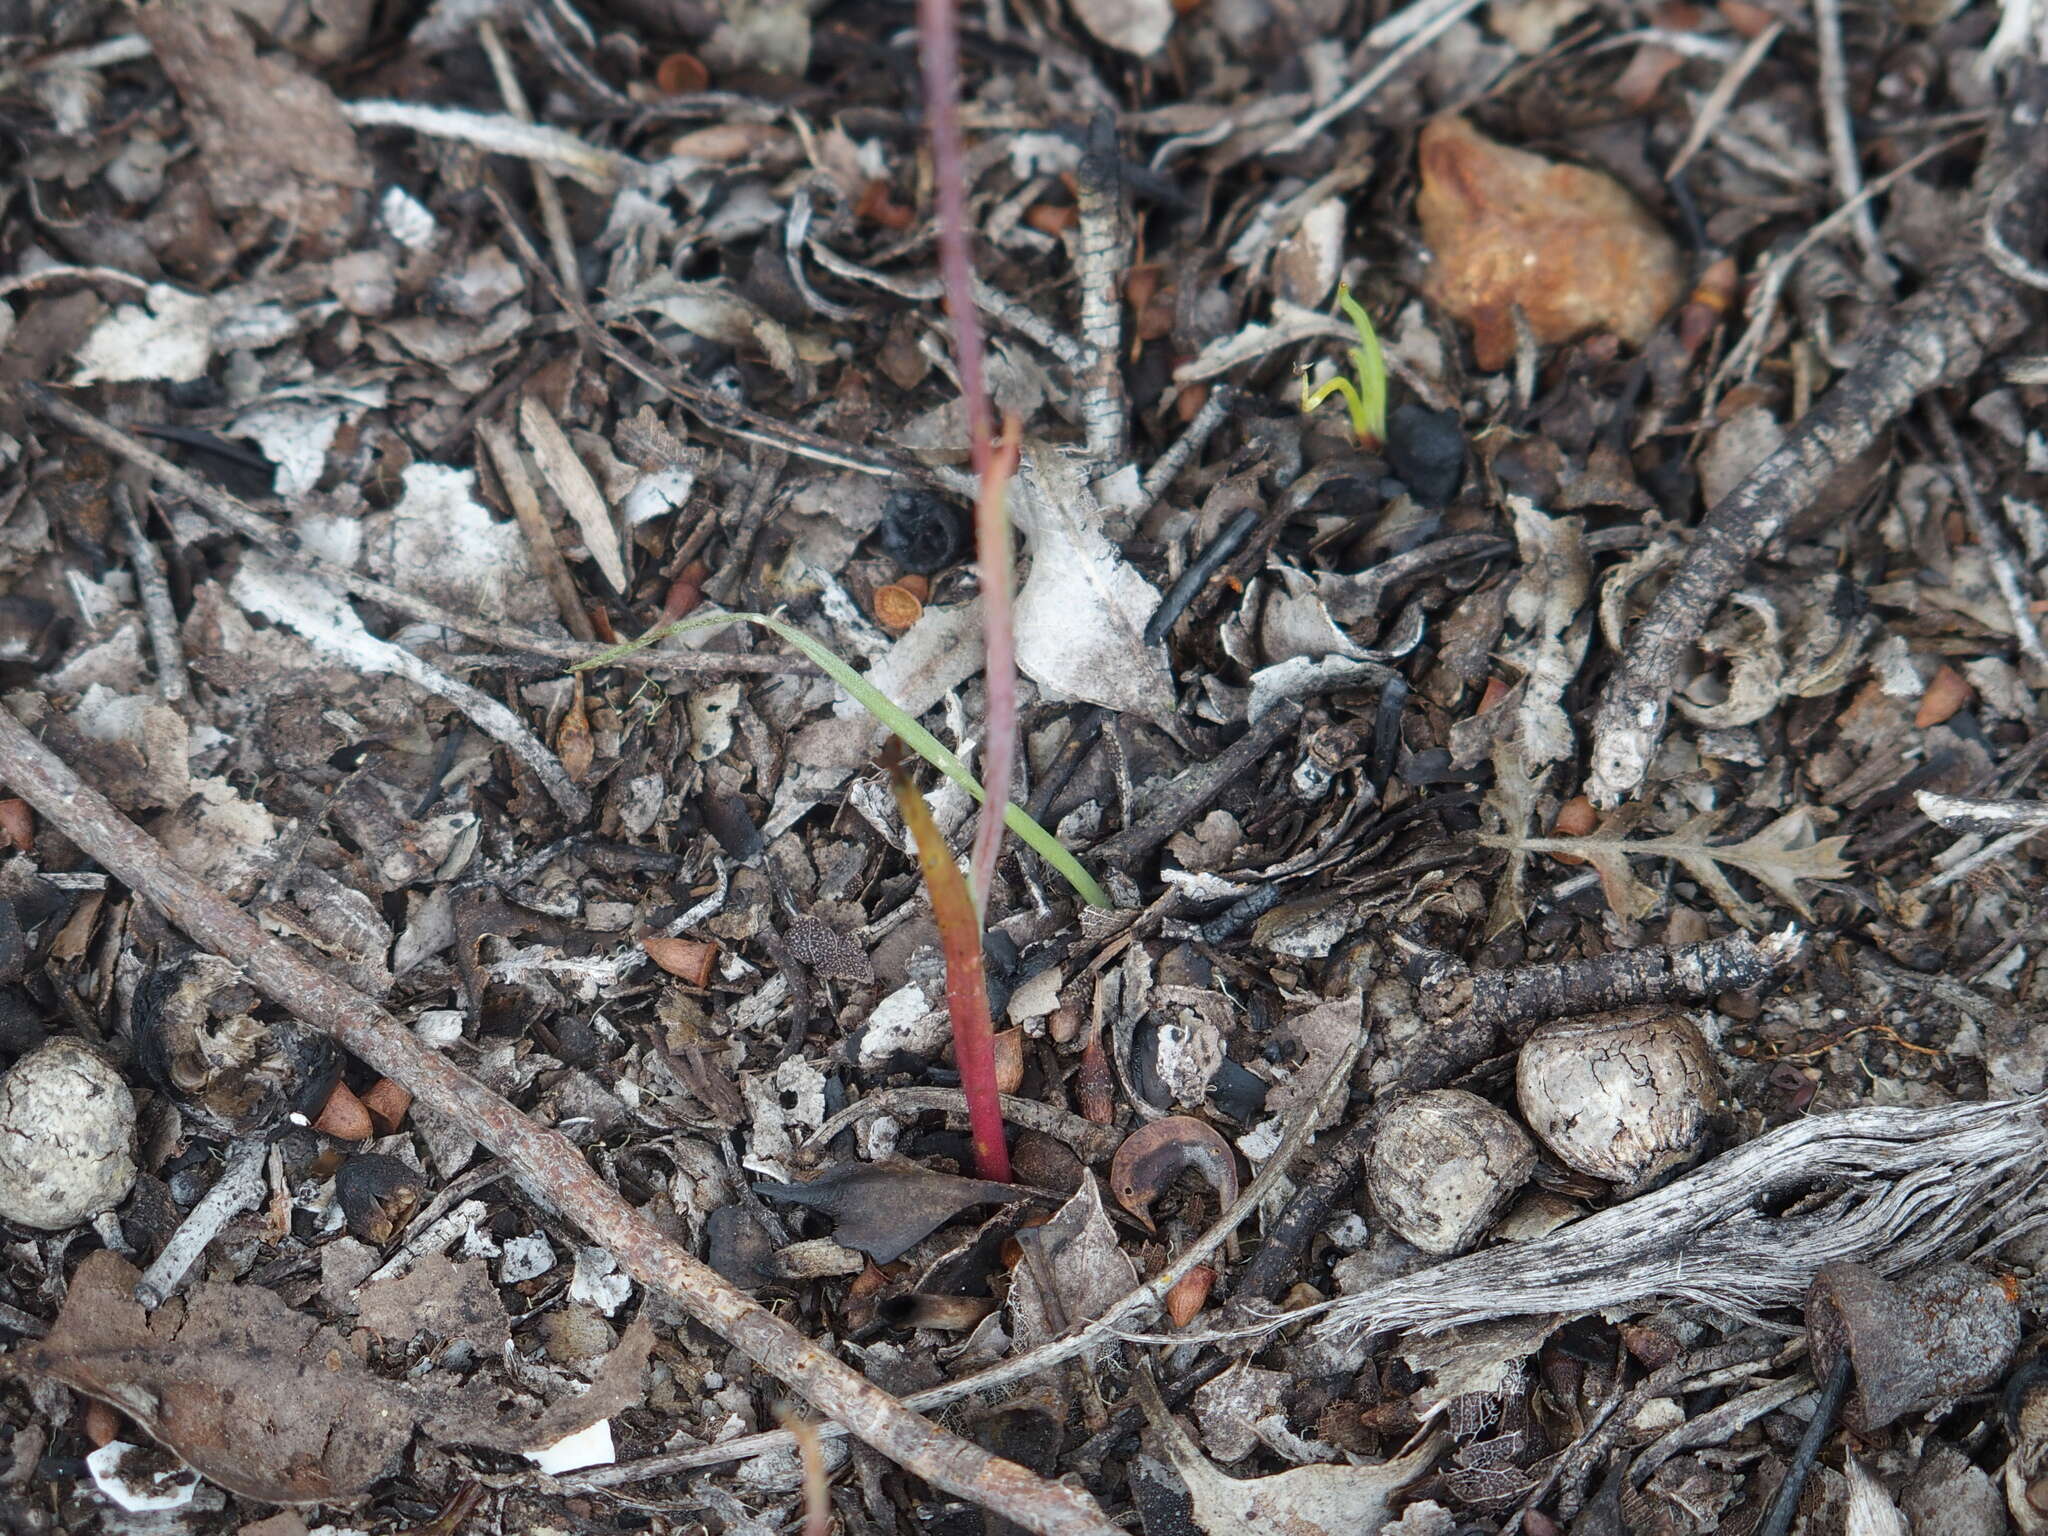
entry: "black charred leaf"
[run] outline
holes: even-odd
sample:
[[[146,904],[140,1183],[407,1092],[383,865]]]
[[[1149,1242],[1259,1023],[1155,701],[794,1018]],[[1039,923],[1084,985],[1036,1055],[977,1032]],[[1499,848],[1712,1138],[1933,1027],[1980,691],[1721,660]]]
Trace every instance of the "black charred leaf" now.
[[[1208,1097],[1218,1111],[1242,1125],[1250,1125],[1262,1113],[1270,1085],[1226,1056],[1208,1088]]]
[[[1387,451],[1391,469],[1421,506],[1442,507],[1456,494],[1464,472],[1467,440],[1457,413],[1452,410],[1437,412],[1412,401],[1398,406],[1389,417]]]
[[[889,496],[876,536],[880,549],[906,571],[930,576],[964,559],[970,550],[971,532],[966,511],[925,491],[900,489]]]
[[[805,1184],[756,1183],[754,1191],[764,1197],[809,1208],[833,1220],[838,1243],[868,1254],[879,1263],[890,1263],[952,1218],[972,1208],[1033,1197],[1034,1192],[1019,1186],[937,1173],[922,1169],[856,1164],[843,1166]]]
[[[714,1209],[705,1219],[706,1262],[727,1280],[744,1290],[752,1291],[774,1282],[774,1278],[765,1267],[776,1251],[778,1243],[754,1212],[743,1205],[735,1204]]]

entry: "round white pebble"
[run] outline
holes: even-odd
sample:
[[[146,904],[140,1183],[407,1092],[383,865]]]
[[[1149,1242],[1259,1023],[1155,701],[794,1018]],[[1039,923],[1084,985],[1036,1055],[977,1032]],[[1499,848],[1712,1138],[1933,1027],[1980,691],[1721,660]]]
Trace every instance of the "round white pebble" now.
[[[79,1040],[59,1036],[19,1059],[0,1081],[0,1217],[41,1230],[60,1231],[114,1206],[128,1193],[137,1172],[132,1153],[136,1108],[131,1092],[116,1069]]]

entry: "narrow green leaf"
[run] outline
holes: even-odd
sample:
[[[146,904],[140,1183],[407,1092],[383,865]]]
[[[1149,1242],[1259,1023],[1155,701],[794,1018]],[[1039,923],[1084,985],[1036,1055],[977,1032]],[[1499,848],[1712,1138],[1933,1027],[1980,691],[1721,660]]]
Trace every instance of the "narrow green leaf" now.
[[[944,745],[828,648],[783,621],[764,614],[740,612],[711,614],[682,619],[612,648],[571,669],[580,672],[609,665],[673,635],[745,621],[763,627],[796,648],[836,682],[873,717],[978,802],[986,799],[984,788]],[[1004,806],[1004,824],[1041,855],[1089,905],[1103,908],[1114,906],[1107,894],[1072,853],[1021,808],[1013,803]]]

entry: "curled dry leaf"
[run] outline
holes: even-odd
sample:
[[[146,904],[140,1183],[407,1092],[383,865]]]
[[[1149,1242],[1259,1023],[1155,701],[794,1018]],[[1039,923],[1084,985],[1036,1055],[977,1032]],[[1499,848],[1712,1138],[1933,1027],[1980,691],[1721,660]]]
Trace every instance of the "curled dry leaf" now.
[[[1100,1187],[1092,1172],[1083,1172],[1080,1187],[1048,1222],[1018,1231],[1015,1240],[1024,1257],[1015,1269],[1011,1299],[1017,1341],[1022,1348],[1032,1348],[1077,1325],[1094,1321],[1123,1299],[1139,1284],[1135,1267],[1122,1249],[1102,1201]]]
[[[1448,1437],[1434,1433],[1406,1454],[1385,1464],[1366,1466],[1336,1464],[1303,1466],[1269,1477],[1237,1480],[1219,1472],[1168,1412],[1148,1371],[1142,1370],[1132,1379],[1134,1388],[1160,1448],[1188,1488],[1194,1523],[1210,1536],[1372,1536],[1394,1517],[1390,1502],[1401,1489],[1419,1478],[1445,1445]]]
[[[1236,1200],[1239,1188],[1236,1164],[1230,1146],[1211,1125],[1189,1116],[1170,1116],[1148,1123],[1125,1140],[1112,1159],[1110,1181],[1118,1203],[1151,1229],[1151,1207],[1184,1172],[1196,1172],[1226,1206]]]
[[[23,1353],[22,1365],[122,1410],[153,1438],[219,1486],[247,1497],[282,1504],[341,1502],[356,1498],[391,1469],[412,1433],[414,1414],[401,1394],[369,1373],[338,1335],[288,1308],[275,1293],[261,1286],[201,1285],[187,1301],[173,1300],[149,1315],[133,1297],[139,1272],[119,1256],[105,1250],[88,1255],[74,1277],[63,1310],[49,1336]]]
[[[843,1166],[805,1184],[756,1183],[754,1191],[767,1198],[808,1207],[834,1220],[834,1237],[841,1244],[868,1254],[880,1263],[889,1264],[947,1221],[971,1208],[1033,1197],[1033,1191],[1016,1185],[936,1173],[921,1168],[855,1164]]]
[[[1678,247],[1634,197],[1613,177],[1497,144],[1460,117],[1444,117],[1425,126],[1420,139],[1421,188],[1415,203],[1425,239],[1435,259],[1429,284],[1432,298],[1473,329],[1475,359],[1484,371],[1501,369],[1514,355],[1513,307],[1520,306],[1538,342],[1555,343],[1604,329],[1640,346],[1663,316],[1684,297],[1684,274]]]
[[[1174,693],[1163,646],[1145,640],[1145,626],[1161,599],[1102,533],[1103,514],[1073,466],[1054,449],[1026,446],[1020,473],[1012,482],[1012,511],[1028,542],[1032,565],[1016,597],[1015,632],[1018,667],[1043,688],[1122,712],[1163,719],[1174,711]]]

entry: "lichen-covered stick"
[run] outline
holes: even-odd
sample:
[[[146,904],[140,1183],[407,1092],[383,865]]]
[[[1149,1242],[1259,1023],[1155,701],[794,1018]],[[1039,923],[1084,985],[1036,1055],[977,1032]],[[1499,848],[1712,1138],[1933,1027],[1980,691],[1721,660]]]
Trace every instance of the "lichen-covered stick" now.
[[[1120,1536],[1085,1493],[1039,1477],[921,1418],[748,1297],[660,1232],[595,1173],[571,1141],[533,1121],[492,1090],[422,1043],[372,1000],[311,964],[212,888],[174,864],[162,848],[30,735],[10,712],[0,707],[0,780],[79,847],[207,949],[234,958],[254,985],[297,1018],[324,1031],[361,1060],[409,1089],[416,1100],[461,1123],[640,1282],[660,1291],[858,1437],[926,1482],[1047,1536]]]

